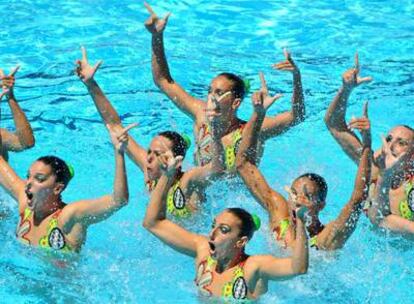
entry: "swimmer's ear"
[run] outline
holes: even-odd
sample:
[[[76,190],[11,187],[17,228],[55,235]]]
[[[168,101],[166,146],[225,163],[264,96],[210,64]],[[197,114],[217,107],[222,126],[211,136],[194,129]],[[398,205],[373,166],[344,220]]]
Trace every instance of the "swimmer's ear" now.
[[[235,98],[232,104],[232,108],[235,110],[236,109],[240,106],[241,102],[241,98]]]
[[[236,243],[236,247],[238,248],[242,248],[245,247],[248,241],[248,240],[247,236],[245,236],[241,237]]]

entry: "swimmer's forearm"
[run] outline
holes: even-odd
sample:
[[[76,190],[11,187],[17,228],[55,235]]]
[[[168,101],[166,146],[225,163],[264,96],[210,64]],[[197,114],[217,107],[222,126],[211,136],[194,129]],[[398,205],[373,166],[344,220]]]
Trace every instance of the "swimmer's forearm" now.
[[[325,122],[328,128],[338,128],[342,130],[347,128],[345,118],[347,107],[347,102],[351,93],[352,89],[350,87],[342,85],[335,96],[327,110],[325,117]]]
[[[118,114],[109,101],[101,89],[96,81],[92,79],[86,84],[89,93],[92,98],[99,113],[105,123],[110,124],[121,124],[121,120]]]
[[[160,81],[165,80],[169,83],[173,82],[169,69],[168,63],[166,57],[164,48],[163,33],[152,34],[152,71],[154,80],[158,87],[160,85]]]
[[[307,236],[304,225],[301,219],[298,218],[296,226],[296,237],[294,246],[292,254],[292,269],[295,274],[302,274],[307,272],[308,266],[308,259],[309,261],[308,252],[309,252],[308,247],[308,241]]]
[[[168,190],[172,183],[172,178],[168,178],[167,176],[163,175],[158,181],[156,186],[151,195],[150,201],[148,205],[146,213],[143,224],[145,228],[149,229],[155,225],[159,221],[166,219],[166,198]]]
[[[297,72],[293,73],[293,85],[292,106],[293,120],[293,124],[297,124],[301,122],[305,119],[305,111],[306,113],[305,107],[303,91],[301,76],[299,69]]]
[[[261,113],[258,113],[254,111],[250,119],[244,128],[242,140],[240,144],[239,151],[236,157],[236,166],[241,167],[244,162],[248,161],[255,165],[256,161],[256,158],[258,142],[258,139],[260,132],[265,116],[265,112]]]
[[[124,153],[119,151],[115,149],[115,166],[116,166],[115,170],[114,193],[113,197],[116,205],[121,205],[127,204],[129,199],[129,195],[127,179],[125,163]]]
[[[12,91],[9,97],[8,101],[10,108],[12,112],[14,123],[15,121],[16,132],[19,142],[19,147],[17,147],[17,150],[30,148],[34,146],[35,142],[33,131],[27,117],[17,102]]]

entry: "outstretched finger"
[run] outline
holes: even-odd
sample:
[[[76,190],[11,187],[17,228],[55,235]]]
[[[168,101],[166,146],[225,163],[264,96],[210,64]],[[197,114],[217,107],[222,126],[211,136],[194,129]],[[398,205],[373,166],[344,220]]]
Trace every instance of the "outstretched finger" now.
[[[363,116],[367,118],[368,118],[368,102],[367,100],[364,104],[363,109]]]
[[[359,72],[360,67],[359,64],[359,56],[357,51],[355,54],[354,61],[355,69]]]
[[[261,83],[261,89],[263,92],[267,92],[267,85],[263,72],[259,72],[259,75]]]
[[[269,104],[266,106],[266,108],[270,108],[276,100],[277,100],[283,96],[282,94],[276,94],[275,96],[271,97]]]
[[[372,81],[372,77],[358,77],[357,80],[358,84],[367,83],[365,82],[370,82]]]
[[[86,62],[88,61],[87,57],[87,53],[85,47],[83,46],[81,46],[82,57],[82,61],[86,61]]]
[[[17,65],[15,68],[14,67],[10,73],[10,76],[14,76],[20,68],[20,65]]]
[[[95,64],[93,70],[94,68],[94,72],[96,72],[99,68],[103,62],[103,60],[100,60]]]
[[[291,52],[287,50],[289,49],[285,48],[284,49],[284,55],[286,59],[289,63],[292,63]]]
[[[125,134],[126,133],[131,129],[138,126],[138,123],[133,123],[129,125],[122,129],[121,134]]]
[[[152,8],[151,7],[147,2],[144,2],[144,5],[149,13],[152,15],[156,15]]]
[[[1,69],[0,70],[0,77],[1,79],[5,77],[4,71]]]
[[[168,22],[168,20],[171,14],[171,12],[168,12],[163,19],[166,25]]]

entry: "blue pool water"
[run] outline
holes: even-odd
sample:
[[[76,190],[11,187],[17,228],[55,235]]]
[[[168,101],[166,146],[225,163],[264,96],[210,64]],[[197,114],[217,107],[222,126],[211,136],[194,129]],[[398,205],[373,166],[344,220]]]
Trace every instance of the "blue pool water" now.
[[[271,109],[273,114],[289,108],[291,93],[291,75],[273,71],[270,64],[283,60],[282,47],[289,47],[302,73],[307,109],[306,121],[278,138],[268,141],[261,168],[271,185],[280,191],[302,172],[313,171],[326,177],[329,186],[328,203],[322,215],[323,222],[332,221],[351,194],[356,168],[330,136],[323,122],[324,113],[341,82],[341,73],[353,65],[353,53],[358,50],[363,74],[373,76],[374,82],[356,89],[350,100],[348,116],[361,114],[362,101],[369,100],[375,148],[379,146],[379,135],[400,122],[413,125],[414,1],[280,1],[172,0],[152,4],[161,15],[169,11],[173,12],[166,33],[166,49],[173,77],[194,95],[204,99],[210,79],[222,71],[234,72],[252,80],[253,89],[258,87],[258,71],[264,71],[271,90],[286,95]],[[111,192],[113,177],[113,157],[108,135],[84,86],[72,73],[74,60],[80,57],[79,45],[85,45],[92,62],[101,58],[105,61],[96,78],[126,123],[139,122],[141,127],[130,132],[144,147],[159,130],[172,129],[191,134],[192,122],[158,91],[153,83],[150,67],[150,36],[142,25],[148,15],[140,1],[80,1],[12,0],[0,2],[2,25],[0,44],[0,67],[7,70],[20,63],[15,92],[35,130],[36,146],[29,151],[11,155],[11,164],[22,177],[33,159],[45,154],[57,154],[74,165],[77,175],[63,196],[66,201],[99,196]],[[164,246],[140,227],[148,198],[144,190],[142,173],[129,161],[128,168],[131,199],[129,205],[107,221],[90,228],[87,242],[82,251],[66,268],[56,267],[55,259],[19,244],[13,235],[17,219],[15,204],[4,191],[0,189],[0,303],[198,303],[198,298],[193,285],[194,271],[193,262]],[[375,233],[365,217],[361,217],[358,227],[342,251],[328,254],[311,250],[309,271],[307,275],[270,284],[269,292],[260,300],[264,303],[411,303],[414,295],[413,245],[395,236]],[[209,191],[208,206],[197,222],[188,224],[193,231],[208,232],[213,215],[229,205],[240,205],[259,214],[266,224],[267,216],[247,193],[233,181],[214,185]],[[248,252],[283,254],[272,243],[265,225],[248,246]],[[1,127],[13,127],[9,109],[3,102]],[[247,119],[251,112],[250,99],[246,98],[240,110],[240,116]],[[186,167],[192,167],[192,158],[187,156]]]

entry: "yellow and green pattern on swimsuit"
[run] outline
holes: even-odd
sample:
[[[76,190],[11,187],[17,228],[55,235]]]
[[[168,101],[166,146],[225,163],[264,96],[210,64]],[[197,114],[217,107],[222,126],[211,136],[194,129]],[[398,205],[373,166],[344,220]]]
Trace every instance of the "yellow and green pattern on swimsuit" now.
[[[399,203],[399,210],[402,217],[408,220],[413,221],[414,219],[414,209],[413,211],[414,203],[414,188],[412,180],[405,183],[405,190],[406,198]]]
[[[239,128],[233,132],[232,135],[232,141],[231,145],[226,146],[225,149],[225,160],[226,170],[229,171],[234,171],[235,167],[235,161],[237,153],[239,143],[240,143],[242,136],[242,128]]]
[[[318,244],[317,235],[316,235],[312,237],[311,237],[309,241],[309,243],[310,247],[314,247],[314,248],[318,249]]]
[[[168,190],[167,199],[167,212],[172,215],[176,217],[183,218],[190,216],[191,212],[190,208],[189,208],[187,203],[186,205],[186,199],[180,187],[180,180],[177,180],[172,187]]]

